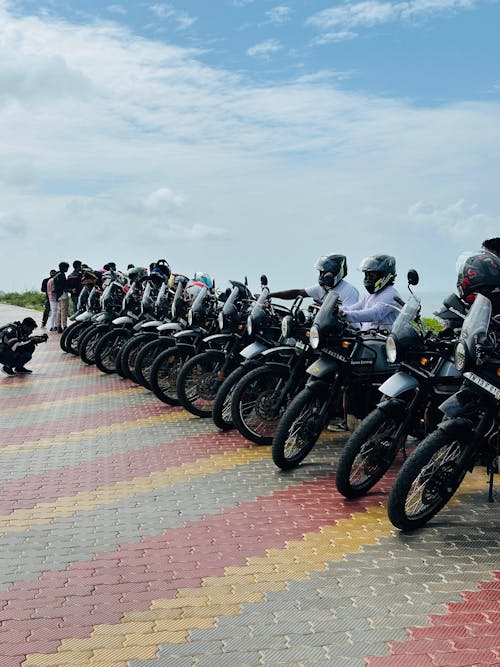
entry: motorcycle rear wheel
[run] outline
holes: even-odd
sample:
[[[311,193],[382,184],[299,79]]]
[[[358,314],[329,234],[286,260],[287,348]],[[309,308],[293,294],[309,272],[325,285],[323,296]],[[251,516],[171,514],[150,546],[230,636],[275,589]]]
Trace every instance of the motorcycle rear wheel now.
[[[303,461],[315,445],[324,425],[324,418],[322,414],[324,399],[320,392],[306,386],[291,402],[278,424],[272,444],[272,457],[275,464],[283,470],[293,469]]]
[[[179,373],[177,381],[177,396],[182,406],[194,415],[204,418],[211,416],[216,394],[223,381],[219,376],[226,358],[224,352],[217,350],[209,350],[194,356],[185,363]]]
[[[152,366],[159,354],[166,349],[173,347],[174,343],[172,340],[166,337],[161,337],[149,343],[148,343],[142,348],[138,354],[135,362],[134,371],[138,383],[148,389],[151,389],[150,380],[150,374]]]
[[[194,353],[194,349],[189,349],[182,347],[174,346],[162,352],[157,358],[151,367],[150,378],[151,391],[163,402],[172,406],[176,406],[180,405],[176,388],[178,375],[180,370],[184,364]]]
[[[403,465],[389,494],[388,507],[388,516],[394,526],[405,531],[411,531],[422,527],[443,508],[454,494],[465,476],[475,448],[469,434],[464,433],[463,437],[438,428],[421,443]]]
[[[265,364],[248,373],[238,384],[234,391],[231,406],[232,418],[237,429],[245,438],[259,445],[271,445],[281,418],[294,395],[281,396],[281,386],[288,380],[290,373],[289,366],[269,366]],[[281,398],[281,405],[276,402]]]
[[[400,421],[396,420],[380,409],[377,408],[364,418],[349,438],[341,453],[336,473],[336,485],[339,492],[346,498],[353,499],[364,495],[382,478],[393,462],[407,435],[401,432]]]
[[[98,369],[107,374],[116,373],[117,367],[117,357],[123,346],[132,333],[128,329],[120,328],[110,330],[102,336],[96,345],[95,350],[95,364]]]

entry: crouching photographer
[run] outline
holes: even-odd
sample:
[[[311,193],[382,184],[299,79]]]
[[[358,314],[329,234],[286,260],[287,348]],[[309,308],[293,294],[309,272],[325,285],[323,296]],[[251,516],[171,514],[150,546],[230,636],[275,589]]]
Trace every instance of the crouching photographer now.
[[[0,359],[1,369],[4,374],[11,376],[18,374],[28,374],[33,372],[25,366],[32,358],[36,345],[48,341],[48,335],[44,334],[40,336],[31,336],[32,332],[37,328],[37,324],[33,318],[27,317],[21,322],[17,321],[0,327]]]

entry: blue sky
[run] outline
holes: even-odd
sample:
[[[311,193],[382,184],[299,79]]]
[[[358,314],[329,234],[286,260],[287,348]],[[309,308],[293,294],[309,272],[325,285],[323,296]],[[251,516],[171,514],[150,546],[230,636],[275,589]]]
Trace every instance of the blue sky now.
[[[456,255],[499,233],[500,63],[498,32],[500,5],[499,0],[412,0],[405,2],[370,0],[359,2],[236,0],[193,0],[165,2],[0,1],[0,233],[4,257],[0,271],[0,290],[31,288],[58,261],[79,258],[95,265],[107,261],[145,263],[164,255],[179,272],[208,271],[219,281],[266,272],[274,289],[314,283],[313,261],[321,254],[343,251],[349,259],[349,278],[359,286],[362,278],[354,269],[365,255],[382,251],[396,256],[402,292],[406,270],[414,265],[422,275],[422,290],[452,291]],[[16,270],[19,253],[29,260],[21,276]]]

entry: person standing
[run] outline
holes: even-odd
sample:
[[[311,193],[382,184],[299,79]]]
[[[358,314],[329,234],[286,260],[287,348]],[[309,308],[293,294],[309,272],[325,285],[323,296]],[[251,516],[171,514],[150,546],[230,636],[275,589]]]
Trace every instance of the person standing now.
[[[42,316],[42,321],[41,328],[45,328],[46,325],[49,318],[51,308],[48,294],[47,290],[47,286],[49,279],[54,277],[57,272],[53,269],[51,269],[48,277],[43,279],[41,286],[40,291],[45,294],[44,308]]]
[[[59,271],[54,277],[54,288],[57,300],[57,330],[59,334],[67,327],[67,321],[69,305],[69,295],[67,289],[67,284],[66,273],[69,269],[69,265],[66,261],[59,263]]]
[[[77,313],[78,298],[82,288],[82,278],[83,274],[82,267],[82,262],[76,259],[73,263],[73,270],[67,277],[67,281],[66,286],[72,302],[72,312]]]

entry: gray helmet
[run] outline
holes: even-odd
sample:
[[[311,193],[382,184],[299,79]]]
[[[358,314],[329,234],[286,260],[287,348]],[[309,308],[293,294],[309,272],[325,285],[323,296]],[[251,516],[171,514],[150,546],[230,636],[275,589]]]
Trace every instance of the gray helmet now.
[[[314,268],[320,272],[318,283],[325,288],[334,288],[347,274],[347,261],[345,256],[340,254],[333,254],[319,257],[315,264]]]
[[[364,271],[365,275],[363,283],[368,292],[372,294],[384,289],[388,284],[392,284],[396,276],[396,262],[394,256],[384,255],[373,255],[363,259],[358,270]]]

